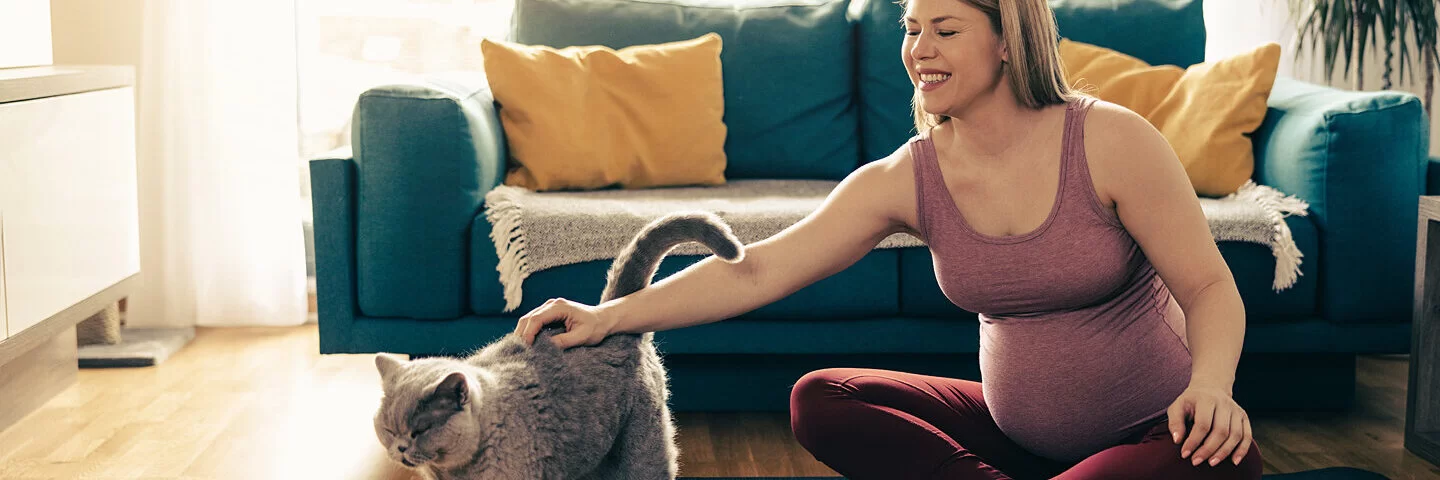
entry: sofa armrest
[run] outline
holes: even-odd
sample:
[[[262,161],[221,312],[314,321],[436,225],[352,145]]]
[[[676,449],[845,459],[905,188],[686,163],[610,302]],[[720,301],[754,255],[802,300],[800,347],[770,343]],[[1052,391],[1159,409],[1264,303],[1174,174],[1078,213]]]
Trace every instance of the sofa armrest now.
[[[1358,92],[1337,90],[1282,77],[1275,82],[1265,120],[1254,136],[1256,159],[1255,181],[1307,200],[1320,235],[1319,258],[1320,291],[1318,308],[1324,318],[1337,323],[1377,323],[1408,322],[1411,315],[1418,196],[1425,190],[1428,142],[1427,121],[1418,97],[1400,92]]]
[[[479,211],[485,194],[504,179],[506,156],[504,137],[491,93],[482,75],[470,74],[445,78],[433,77],[419,83],[374,87],[360,96],[354,113],[353,142],[356,171],[356,275],[358,308],[365,316],[431,319],[453,319],[468,313],[470,235],[472,220]]]
[[[353,161],[349,158],[321,158],[309,161],[313,209],[315,221],[314,232],[315,243],[317,303],[321,353],[349,353],[351,325],[356,315],[355,285],[354,224],[356,174]]]

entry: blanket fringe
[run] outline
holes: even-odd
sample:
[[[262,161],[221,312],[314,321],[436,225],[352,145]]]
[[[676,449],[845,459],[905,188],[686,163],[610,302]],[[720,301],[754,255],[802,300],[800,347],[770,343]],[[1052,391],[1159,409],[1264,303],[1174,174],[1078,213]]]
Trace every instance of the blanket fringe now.
[[[1264,211],[1273,226],[1274,231],[1271,240],[1271,248],[1276,260],[1274,279],[1272,289],[1277,292],[1292,286],[1301,275],[1300,266],[1303,255],[1293,240],[1292,233],[1288,225],[1283,219],[1291,215],[1306,216],[1309,204],[1293,195],[1287,195],[1269,186],[1256,184],[1250,179],[1245,184],[1227,198],[1235,198],[1259,205]]]
[[[490,236],[496,247],[499,260],[497,268],[504,291],[505,306],[503,312],[510,312],[518,308],[522,299],[521,284],[532,273],[528,260],[526,234],[522,222],[522,210],[515,198],[517,187],[501,185],[487,193],[485,216],[492,225]]]

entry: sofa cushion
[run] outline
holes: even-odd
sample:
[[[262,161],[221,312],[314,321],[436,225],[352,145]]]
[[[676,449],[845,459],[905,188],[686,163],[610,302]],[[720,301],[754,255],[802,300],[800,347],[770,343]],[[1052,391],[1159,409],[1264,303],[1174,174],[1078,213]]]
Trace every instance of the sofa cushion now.
[[[1292,217],[1287,217],[1286,222],[1301,253],[1300,278],[1289,288],[1276,293],[1272,287],[1275,269],[1275,257],[1268,247],[1252,243],[1226,241],[1218,244],[1223,257],[1231,269],[1246,308],[1247,319],[1253,323],[1275,323],[1307,320],[1318,314],[1318,287],[1320,283],[1320,272],[1319,235],[1314,220],[1308,217]]]
[[[1316,294],[1318,282],[1318,234],[1314,224],[1308,217],[1290,217],[1286,219],[1296,243],[1303,256],[1301,275],[1294,285],[1277,293],[1273,291],[1275,259],[1268,247],[1248,242],[1220,242],[1219,247],[1223,257],[1231,269],[1246,308],[1247,319],[1254,323],[1270,323],[1302,321],[1316,314]],[[951,304],[938,287],[929,250],[917,247],[900,249],[900,309],[902,315],[927,316],[959,315],[967,319],[975,316]]]
[[[1204,19],[1200,0],[1049,0],[1056,16],[1059,32],[1062,37],[1114,49],[1155,65],[1168,64],[1186,66],[1204,61],[1205,39]],[[855,0],[862,3],[857,38],[861,141],[863,161],[870,161],[888,156],[914,134],[911,101],[913,90],[900,58],[903,32],[900,22],[904,9],[892,0]]]
[[[536,191],[594,189],[618,185],[628,189],[691,185],[722,185],[725,166],[723,109],[724,103],[720,60],[721,38],[711,32],[691,40],[653,45],[639,45],[617,50],[596,46],[557,49],[486,39],[481,42],[487,76],[496,100],[514,168],[508,172],[505,183]]]
[[[854,90],[853,28],[846,16],[846,0],[755,0],[739,4],[701,0],[517,0],[510,39],[519,43],[557,47],[602,45],[615,49],[636,45],[664,43],[694,38],[713,31],[723,38],[721,57],[725,104],[727,178],[802,178],[839,180],[855,168],[859,160]]]
[[[1152,65],[1168,65],[1187,66],[1204,61],[1206,37],[1202,0],[1049,0],[1055,13],[1060,37],[1114,49],[1138,58]]]
[[[1182,68],[1171,65],[1152,66],[1115,50],[1062,38],[1059,47],[1066,78],[1073,86],[1102,100],[1114,102],[1142,116],[1159,131],[1173,148],[1198,195],[1217,197],[1234,193],[1251,179],[1254,169],[1254,157],[1251,135],[1261,124],[1267,112],[1267,100],[1276,77],[1281,51],[1279,44],[1268,43],[1240,54]]]
[[[851,267],[802,289],[785,298],[738,317],[742,319],[764,319],[768,320],[801,319],[823,320],[885,316],[894,316],[898,311],[898,249],[882,249],[872,251]],[[523,298],[519,307],[508,315],[518,316],[530,311],[549,299],[558,297],[593,305],[599,301],[611,260],[601,260],[550,268],[533,273],[525,280]],[[697,255],[667,256],[662,262],[654,279],[658,281],[691,265],[706,257]],[[478,315],[499,315],[505,303],[493,289],[491,298],[472,297],[472,307]],[[472,271],[472,283],[498,285],[497,273],[494,269]],[[492,244],[489,238],[474,238],[473,245]]]
[[[1276,75],[1282,49],[1275,43],[1263,44],[1247,52],[1182,68],[1171,65],[1152,66],[1112,49],[1062,38],[1059,46],[1066,77],[1071,85],[1100,99],[1116,103],[1142,116],[1164,136],[1182,163],[1194,189],[1200,195],[1218,197],[1234,193],[1251,179],[1254,169],[1254,156],[1251,135],[1261,124],[1267,112],[1267,103]]]

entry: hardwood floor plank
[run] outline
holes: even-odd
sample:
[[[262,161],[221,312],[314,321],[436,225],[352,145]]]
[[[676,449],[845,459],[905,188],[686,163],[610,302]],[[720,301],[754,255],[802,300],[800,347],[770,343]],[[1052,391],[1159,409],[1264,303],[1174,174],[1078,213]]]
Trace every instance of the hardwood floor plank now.
[[[158,368],[80,370],[75,383],[10,428],[0,432],[0,478],[194,478],[227,479],[280,478],[413,480],[419,478],[386,457],[374,434],[371,420],[380,400],[379,379],[370,355],[318,355],[316,325],[288,328],[199,329],[195,340]],[[1385,355],[1359,358],[1355,409],[1344,413],[1278,413],[1253,419],[1255,434],[1264,455],[1266,473],[1281,473],[1334,466],[1350,466],[1372,470],[1394,479],[1440,479],[1440,469],[1403,449],[1403,430],[1408,361],[1405,356]],[[686,413],[676,415],[684,476],[823,476],[835,475],[794,441],[785,413]]]

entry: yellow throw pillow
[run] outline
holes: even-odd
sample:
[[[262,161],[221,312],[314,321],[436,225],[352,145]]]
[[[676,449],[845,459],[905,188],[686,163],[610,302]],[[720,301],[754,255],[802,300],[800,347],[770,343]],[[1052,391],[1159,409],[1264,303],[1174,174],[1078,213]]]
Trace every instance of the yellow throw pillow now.
[[[1153,66],[1110,49],[1062,39],[1060,51],[1067,78],[1077,89],[1128,108],[1145,118],[1165,136],[1184,166],[1198,195],[1221,196],[1234,192],[1254,174],[1254,156],[1250,136],[1262,123],[1278,67],[1281,47],[1274,43],[1263,45],[1249,52],[1220,60],[1193,65],[1183,70],[1174,66]]]
[[[726,127],[723,122],[724,101],[720,59],[721,37],[711,33],[686,41],[612,49],[602,46],[583,46],[558,49],[482,39],[484,69],[497,103],[511,158],[505,184],[538,191],[595,189],[617,185],[626,188],[724,184]]]
[[[1067,80],[1075,87],[1096,97],[1125,107],[1145,118],[1167,96],[1184,72],[1181,68],[1171,65],[1151,66],[1143,61],[1108,48],[1062,39],[1059,48]]]

